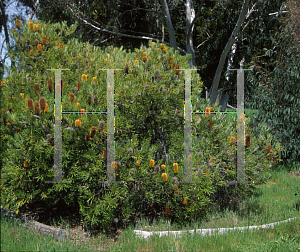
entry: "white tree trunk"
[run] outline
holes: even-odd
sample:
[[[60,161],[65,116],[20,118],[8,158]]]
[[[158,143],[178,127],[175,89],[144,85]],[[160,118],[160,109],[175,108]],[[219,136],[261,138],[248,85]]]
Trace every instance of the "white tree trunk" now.
[[[186,50],[187,54],[191,54],[192,56],[191,60],[189,60],[190,68],[192,68],[196,67],[195,56],[192,37],[193,27],[190,26],[192,25],[192,23],[195,18],[195,10],[193,6],[192,0],[187,0],[186,3],[186,34],[187,38],[186,45]],[[191,33],[189,37],[188,36],[188,32],[189,34],[190,27],[191,27]]]
[[[171,45],[174,49],[175,51],[177,48],[176,39],[174,30],[171,19],[169,12],[168,6],[166,0],[160,0],[160,2],[162,6],[163,12],[165,16],[168,30],[169,34],[170,43]]]
[[[213,81],[209,94],[210,100],[210,105],[212,106],[216,101],[217,93],[220,79],[223,67],[227,56],[233,44],[234,43],[238,33],[240,31],[241,25],[245,19],[247,11],[247,8],[250,0],[245,0],[243,4],[241,12],[239,18],[235,27],[222,53]]]

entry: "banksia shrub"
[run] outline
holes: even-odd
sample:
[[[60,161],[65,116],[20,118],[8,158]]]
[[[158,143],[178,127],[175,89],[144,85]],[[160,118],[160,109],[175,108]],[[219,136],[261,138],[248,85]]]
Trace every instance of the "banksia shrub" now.
[[[178,173],[178,163],[174,163],[173,165],[174,173]]]
[[[33,100],[31,99],[27,99],[27,108],[29,108],[33,109]]]
[[[250,135],[246,135],[246,141],[245,145],[246,147],[250,147],[250,142],[251,136]]]
[[[150,167],[153,168],[154,166],[154,160],[152,158],[150,161]]]
[[[16,19],[16,27],[19,29],[21,29],[21,21],[18,19]]]
[[[41,52],[42,50],[42,45],[40,44],[38,44],[37,47],[38,52]]]
[[[90,136],[91,134],[91,138],[93,138],[95,135],[97,131],[97,127],[93,126],[92,125]]]
[[[78,118],[76,121],[75,119],[75,126],[77,127],[81,126],[81,122]]]
[[[39,91],[40,88],[39,83],[35,83],[34,85],[34,89],[35,95],[37,95]]]
[[[75,101],[75,97],[74,93],[70,93],[69,96],[70,100],[69,101],[70,103],[74,103]]]
[[[165,165],[161,165],[161,169],[164,170],[165,170]]]
[[[78,82],[77,85],[77,89],[80,90],[81,88],[81,83]]]
[[[47,82],[48,82],[48,88],[51,92],[53,88],[53,78],[49,78]]]
[[[162,173],[163,181],[166,182],[167,182],[167,173]]]
[[[45,109],[46,105],[46,101],[44,97],[41,97],[39,101],[40,103],[40,107],[43,111]]]

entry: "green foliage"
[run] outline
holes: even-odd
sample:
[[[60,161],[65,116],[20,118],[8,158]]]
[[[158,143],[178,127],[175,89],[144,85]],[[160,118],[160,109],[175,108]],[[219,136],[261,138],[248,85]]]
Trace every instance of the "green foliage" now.
[[[259,64],[257,60],[253,62],[254,71],[249,78],[256,88],[254,98],[255,100],[252,107],[260,111],[257,115],[251,122],[253,125],[257,125],[257,122],[266,122],[271,132],[275,137],[274,141],[279,142],[283,145],[283,149],[279,154],[284,160],[295,161],[299,161],[300,154],[299,123],[299,110],[300,106],[299,93],[300,68],[299,59],[299,54],[300,50],[299,43],[299,37],[296,31],[299,30],[299,12],[296,7],[292,7],[293,5],[297,6],[300,4],[289,2],[289,7],[290,14],[285,18],[280,19],[282,24],[273,38],[273,48],[269,49],[265,49],[265,55],[271,59],[270,64],[273,70],[267,69]],[[253,128],[255,134],[258,134],[259,130],[257,126]]]
[[[227,185],[227,181],[235,180],[236,175],[234,162],[226,164],[220,160],[235,157],[235,150],[228,145],[230,135],[236,135],[236,124],[229,115],[193,115],[193,126],[194,130],[193,147],[199,154],[192,156],[197,172],[193,171],[193,181],[202,182],[195,184],[178,184],[176,189],[174,180],[183,181],[183,172],[184,80],[184,71],[175,72],[174,66],[169,61],[172,56],[181,69],[188,69],[188,58],[179,55],[169,48],[149,42],[149,47],[136,48],[133,53],[127,53],[121,48],[106,47],[105,51],[73,39],[64,43],[60,36],[63,29],[65,34],[71,34],[76,26],[69,28],[64,24],[42,25],[39,31],[34,32],[25,25],[24,30],[12,35],[19,43],[18,58],[23,60],[19,62],[17,71],[12,70],[1,88],[1,119],[4,124],[0,132],[4,137],[3,168],[1,172],[1,204],[6,208],[18,211],[23,205],[33,201],[40,201],[53,205],[62,200],[69,206],[78,206],[86,224],[106,229],[111,225],[114,218],[119,218],[123,224],[134,214],[140,212],[143,216],[150,212],[149,217],[153,218],[155,213],[164,213],[165,206],[170,206],[172,220],[187,221],[199,214],[204,217],[211,206],[212,199],[216,199]],[[106,114],[62,114],[62,159],[63,181],[71,181],[71,183],[52,184],[45,181],[53,181],[54,131],[54,109],[53,90],[49,91],[47,82],[50,77],[55,80],[54,72],[46,69],[69,68],[62,72],[63,85],[62,90],[62,111],[98,111],[102,112],[107,110],[107,73],[97,69],[124,69],[115,72],[114,83],[115,97],[115,159],[118,165],[116,172],[116,180],[125,183],[108,185],[98,182],[106,180],[107,163],[103,158],[103,150],[106,146],[106,128],[89,140],[87,136],[90,132],[91,128],[106,120]],[[265,158],[258,160],[256,155],[266,152],[262,147],[254,156],[250,154],[256,146],[264,146],[268,138],[253,139],[251,147],[246,151],[246,181],[263,182],[269,177],[256,172],[257,164],[266,172],[270,165]],[[229,201],[233,190],[238,201],[255,187],[246,185],[237,185],[234,189],[226,188]],[[45,98],[50,110],[29,109],[26,105],[25,99],[32,99],[36,108],[40,97]],[[192,70],[192,91],[197,94],[202,91],[203,84],[200,77]],[[165,142],[169,158],[161,159],[158,155],[160,142]],[[47,38],[47,43],[42,45],[42,51],[38,52],[34,43],[36,39],[40,40],[44,34]],[[205,101],[197,102],[194,95],[192,101],[193,112],[198,105],[205,112]],[[167,165],[165,171],[168,175],[168,182],[163,182],[160,167],[163,164]],[[40,89],[35,95],[33,83],[40,83]],[[173,163],[178,163],[179,173],[174,174]],[[74,93],[75,98],[74,103],[70,102],[69,93]],[[155,161],[155,167],[149,167],[150,158]],[[81,126],[74,126],[77,119],[81,120]],[[143,62],[142,53],[146,53],[148,59]],[[220,169],[226,169],[225,176],[220,175]],[[77,82],[81,82],[81,89],[76,91]],[[81,78],[83,74],[87,74],[87,82]],[[275,145],[274,149],[275,155],[280,146]],[[29,46],[35,51],[32,55],[29,50]],[[225,146],[230,149],[221,153]],[[140,166],[136,167],[136,161],[140,161]],[[185,197],[188,204],[182,203]],[[209,120],[213,125],[208,128]],[[213,160],[207,165],[206,160]],[[249,127],[246,132],[252,133]]]

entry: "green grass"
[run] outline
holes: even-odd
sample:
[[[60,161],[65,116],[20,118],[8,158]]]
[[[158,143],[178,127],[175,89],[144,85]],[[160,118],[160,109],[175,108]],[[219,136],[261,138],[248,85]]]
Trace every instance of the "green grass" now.
[[[35,234],[14,221],[9,220],[4,217],[1,221],[1,251],[103,251],[105,250],[97,250],[95,247],[103,248],[109,245],[105,251],[296,251],[300,251],[300,219],[293,220],[288,223],[284,223],[277,225],[272,229],[246,230],[242,232],[238,231],[227,232],[219,235],[207,236],[184,234],[179,238],[176,238],[172,235],[168,236],[164,236],[160,238],[156,235],[151,236],[148,241],[140,238],[133,233],[133,229],[152,231],[179,230],[187,230],[207,228],[224,228],[250,226],[272,223],[300,216],[299,205],[300,207],[300,199],[295,196],[296,190],[296,186],[299,185],[299,177],[289,175],[287,171],[282,170],[270,171],[273,176],[271,180],[265,185],[259,185],[260,193],[243,202],[237,212],[228,211],[228,209],[221,213],[217,209],[213,212],[209,221],[205,221],[186,227],[171,226],[168,222],[161,221],[157,224],[153,223],[151,228],[149,228],[149,223],[143,219],[138,222],[135,227],[130,226],[123,230],[121,234],[116,241],[106,240],[103,235],[96,237],[90,238],[84,243],[79,244],[74,242],[58,241],[50,237]],[[297,171],[297,167],[293,167],[292,171]]]
[[[180,238],[172,236],[174,235],[158,237],[158,235],[153,235],[147,240],[140,238],[134,234],[133,230],[155,231],[205,229],[212,228],[227,228],[249,226],[257,226],[281,221],[300,216],[300,196],[294,196],[297,191],[297,186],[300,186],[300,177],[292,176],[289,171],[295,172],[300,169],[295,163],[292,167],[284,167],[279,165],[272,167],[270,171],[272,177],[266,184],[258,185],[259,191],[250,198],[243,201],[240,205],[238,211],[226,210],[221,212],[220,209],[212,209],[209,220],[198,221],[185,227],[174,225],[162,220],[149,224],[145,219],[141,219],[133,226],[126,227],[120,234],[116,240],[108,238],[103,234],[94,237],[90,237],[83,241],[79,236],[70,241],[58,241],[50,237],[35,234],[24,228],[14,221],[6,219],[1,219],[1,251],[154,251],[257,251],[300,251],[300,218],[284,223],[275,226],[274,228],[237,231],[227,232],[223,234],[210,235],[203,236],[199,234],[182,234]],[[68,226],[63,221],[61,224],[52,226],[65,228],[69,231]]]

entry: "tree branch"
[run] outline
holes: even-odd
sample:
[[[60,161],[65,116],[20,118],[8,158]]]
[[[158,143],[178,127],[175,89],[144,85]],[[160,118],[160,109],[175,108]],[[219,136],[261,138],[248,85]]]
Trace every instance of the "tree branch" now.
[[[199,17],[201,10],[202,7],[205,1],[206,0],[202,0],[202,2],[201,2],[195,17],[190,26],[189,30],[187,34],[186,41],[190,41],[189,40],[191,36],[191,32],[193,27],[195,23],[197,18]]]
[[[34,7],[32,11],[29,16],[28,20],[32,20],[33,17],[37,9],[38,3],[39,5],[39,0],[36,0],[35,5],[34,3]]]
[[[151,40],[163,43],[171,47],[173,46],[171,44],[161,40],[150,37],[142,36],[138,36],[125,34],[116,32],[110,31],[104,28],[100,28],[92,24],[86,20],[80,17],[69,5],[70,4],[66,4],[67,8],[71,11],[73,15],[77,17],[79,19],[83,21],[84,23],[89,25],[97,30],[98,30],[109,33],[115,35],[117,35],[127,37],[140,39],[144,39]],[[178,50],[185,54],[186,54],[186,51],[178,47],[177,48]],[[96,24],[100,26],[97,22],[93,20]]]

